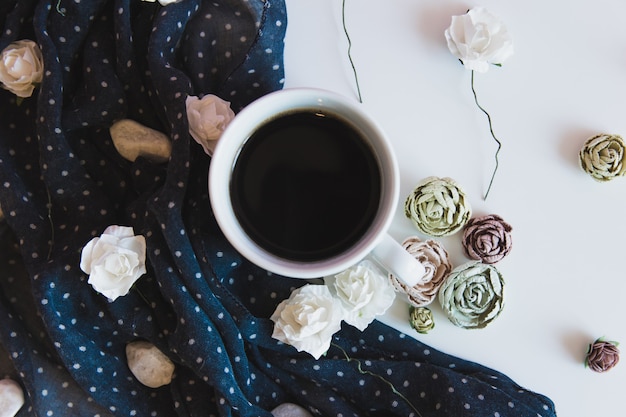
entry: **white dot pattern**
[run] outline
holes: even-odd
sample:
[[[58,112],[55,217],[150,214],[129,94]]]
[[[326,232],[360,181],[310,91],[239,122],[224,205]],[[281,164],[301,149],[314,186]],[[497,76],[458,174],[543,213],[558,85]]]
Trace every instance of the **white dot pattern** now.
[[[189,137],[185,113],[185,97],[213,93],[231,101],[234,111],[284,84],[283,43],[287,22],[284,0],[187,0],[166,6],[137,0],[96,1],[72,0],[31,0],[0,4],[0,48],[17,39],[20,34],[31,34],[43,50],[45,73],[36,95],[19,103],[8,91],[0,90],[0,205],[7,220],[0,225],[0,343],[13,367],[0,371],[22,382],[28,393],[23,415],[85,417],[138,416],[272,416],[268,411],[285,402],[298,403],[317,416],[418,416],[555,415],[551,400],[520,388],[512,380],[490,369],[443,354],[375,321],[364,333],[348,327],[339,332],[328,355],[318,361],[272,338],[271,312],[300,282],[267,273],[243,260],[224,239],[211,215],[206,180],[209,159]],[[147,238],[147,272],[128,295],[111,303],[92,289],[78,265],[83,245],[111,224],[129,225]],[[156,164],[140,157],[133,164],[120,158],[113,146],[107,127],[120,118],[129,118],[166,133],[172,139],[172,156],[168,164]],[[139,338],[155,344],[177,365],[174,380],[169,386],[152,390],[138,382],[126,365],[125,346]]]

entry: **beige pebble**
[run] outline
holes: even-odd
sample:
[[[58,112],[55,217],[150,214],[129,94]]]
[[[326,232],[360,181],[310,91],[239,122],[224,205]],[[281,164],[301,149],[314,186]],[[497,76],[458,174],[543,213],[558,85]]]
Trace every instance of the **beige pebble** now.
[[[300,406],[292,403],[284,403],[276,407],[271,412],[274,417],[314,417],[307,410]]]
[[[175,368],[174,363],[154,345],[145,341],[130,342],[126,347],[126,352],[128,367],[139,382],[151,388],[157,388],[170,383],[172,379]]]
[[[123,119],[114,123],[110,128],[110,134],[114,145],[121,156],[130,161],[135,161],[137,157],[141,156],[157,163],[168,162],[172,149],[170,139],[163,133],[145,126],[135,121],[128,119]]]
[[[7,378],[0,380],[0,417],[15,417],[24,404],[24,394],[20,385],[15,381]]]

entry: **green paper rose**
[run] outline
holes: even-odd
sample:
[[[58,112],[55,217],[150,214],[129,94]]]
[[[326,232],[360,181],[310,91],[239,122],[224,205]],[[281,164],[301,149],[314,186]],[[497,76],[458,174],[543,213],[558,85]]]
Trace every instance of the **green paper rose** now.
[[[444,311],[451,322],[457,326],[470,329],[483,328],[493,321],[500,313],[504,306],[504,281],[500,272],[492,265],[479,262],[470,262],[456,268],[450,273],[440,289],[438,299]]]
[[[405,214],[421,232],[431,236],[438,237],[450,235],[460,230],[471,217],[471,207],[464,192],[455,181],[450,178],[429,177],[421,181],[405,201]]]
[[[625,147],[624,141],[621,136],[608,134],[598,134],[588,139],[580,150],[579,157],[579,162],[582,169],[597,181],[602,182],[608,181],[626,174]]]
[[[410,323],[411,327],[421,334],[426,334],[435,327],[435,324],[431,310],[426,307],[420,307],[410,306]]]

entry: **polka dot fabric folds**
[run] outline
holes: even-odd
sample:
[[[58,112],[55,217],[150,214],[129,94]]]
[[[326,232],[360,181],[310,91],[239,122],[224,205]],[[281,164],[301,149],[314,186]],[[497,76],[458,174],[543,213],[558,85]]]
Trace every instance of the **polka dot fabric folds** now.
[[[288,20],[283,0],[185,0],[168,6],[136,0],[4,0],[0,6],[0,50],[19,38],[37,41],[44,56],[44,78],[33,96],[20,102],[8,91],[0,90],[0,206],[6,219],[0,224],[0,342],[12,365],[7,373],[22,384],[28,398],[19,416],[103,417],[108,416],[271,416],[270,410],[285,402],[297,403],[319,416],[554,416],[553,403],[544,396],[524,390],[502,374],[434,350],[377,322],[362,333],[348,326],[338,333],[327,356],[317,360],[271,338],[272,324],[268,318],[278,303],[304,282],[271,275],[242,259],[224,239],[212,216],[207,195],[207,172],[210,159],[189,136],[184,101],[188,95],[215,94],[231,102],[235,111],[268,92],[283,88],[283,41]],[[111,303],[91,288],[79,266],[81,247],[111,224],[131,226],[147,240],[147,272],[127,295]],[[129,118],[165,133],[172,140],[172,157],[165,165],[140,158],[131,163],[121,158],[114,148],[107,128],[120,118]],[[154,390],[141,385],[127,369],[125,344],[137,340],[149,340],[175,361],[176,373],[172,384]]]

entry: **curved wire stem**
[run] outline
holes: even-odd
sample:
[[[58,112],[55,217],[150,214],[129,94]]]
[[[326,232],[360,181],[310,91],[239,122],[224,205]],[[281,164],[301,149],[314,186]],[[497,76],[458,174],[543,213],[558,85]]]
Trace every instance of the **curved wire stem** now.
[[[471,87],[475,102],[477,106],[486,116],[488,120],[490,132],[493,139],[494,139],[498,146],[494,156],[495,162],[495,167],[492,175],[486,192],[484,196],[484,200],[486,200],[488,196],[490,191],[497,171],[499,166],[499,160],[498,158],[502,145],[495,135],[493,129],[491,116],[479,103],[476,92],[474,86],[474,75],[475,71],[473,69],[471,72]]]
[[[372,376],[380,380],[389,386],[394,394],[398,396],[415,412],[418,417],[423,417],[422,415],[416,408],[409,400],[408,398],[398,391],[392,383],[380,375],[367,370],[362,370],[362,365],[360,360],[350,357],[346,351],[340,346],[332,342],[331,345],[339,349],[343,353],[344,357],[348,363],[352,362],[356,362],[357,366],[357,369],[360,374]]]
[[[353,71],[357,92],[359,102],[362,103],[362,97],[358,77],[357,71],[351,54],[352,44],[351,39],[348,32],[346,22],[346,0],[342,0],[342,22],[343,28],[348,44],[348,48],[347,53],[349,61]]]

